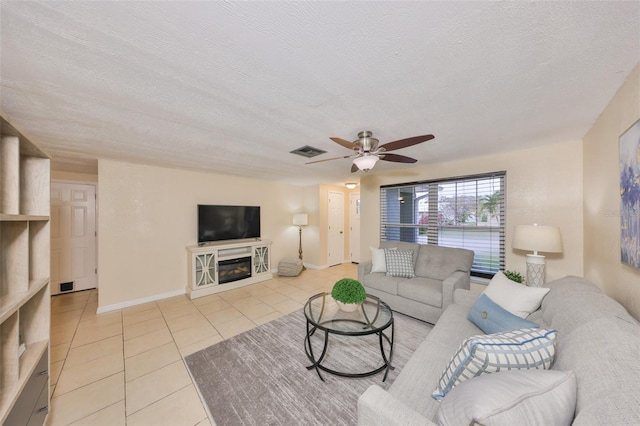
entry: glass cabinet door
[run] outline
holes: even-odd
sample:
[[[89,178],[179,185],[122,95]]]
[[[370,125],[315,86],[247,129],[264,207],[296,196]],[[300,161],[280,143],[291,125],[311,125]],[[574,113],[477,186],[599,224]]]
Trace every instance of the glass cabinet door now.
[[[254,267],[254,271],[256,274],[265,273],[269,271],[269,247],[265,246],[260,247],[255,247],[254,252],[254,261],[253,263]]]
[[[215,253],[205,253],[201,254],[195,255],[195,287],[199,287],[216,283],[215,282],[215,272],[216,268]]]

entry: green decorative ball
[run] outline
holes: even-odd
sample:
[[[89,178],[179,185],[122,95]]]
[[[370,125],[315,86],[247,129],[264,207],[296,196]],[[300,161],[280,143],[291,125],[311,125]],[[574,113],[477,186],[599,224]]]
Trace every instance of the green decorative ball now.
[[[332,297],[336,300],[346,304],[361,304],[366,298],[366,291],[360,282],[354,279],[348,278],[343,278],[336,282],[333,287],[331,294]]]

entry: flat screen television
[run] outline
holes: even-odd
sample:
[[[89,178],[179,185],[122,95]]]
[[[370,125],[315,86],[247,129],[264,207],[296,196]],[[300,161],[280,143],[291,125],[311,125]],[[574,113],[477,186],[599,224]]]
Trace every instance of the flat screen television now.
[[[198,205],[198,243],[202,243],[231,240],[242,239],[260,238],[260,206],[206,205]]]

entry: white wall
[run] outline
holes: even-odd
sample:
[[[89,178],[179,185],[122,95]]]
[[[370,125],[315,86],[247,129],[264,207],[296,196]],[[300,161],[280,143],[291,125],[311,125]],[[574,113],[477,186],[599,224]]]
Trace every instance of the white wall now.
[[[297,256],[298,244],[298,228],[292,225],[293,213],[305,211],[305,194],[310,188],[250,179],[104,160],[98,162],[100,219],[98,228],[99,252],[98,268],[99,278],[99,308],[183,290],[187,284],[187,253],[185,247],[197,243],[197,204],[261,205],[261,237],[272,241],[272,269],[276,268],[280,259],[287,256]],[[305,244],[311,246],[318,243],[313,241],[313,222],[305,234]],[[318,261],[309,257],[311,263]]]
[[[403,172],[361,177],[361,254],[363,261],[370,258],[369,246],[379,246],[379,187],[383,185],[476,174],[506,170],[506,269],[518,271],[525,275],[525,252],[511,250],[513,226],[521,224],[559,225],[563,239],[564,249],[563,254],[546,254],[547,265],[546,270],[547,281],[570,274],[581,275],[583,270],[582,181],[582,145],[580,140],[564,143],[444,163],[417,165]]]
[[[561,228],[565,253],[547,255],[547,279],[551,280],[568,274],[583,275],[597,284],[626,307],[636,318],[640,318],[640,272],[620,263],[619,217],[615,214],[619,209],[618,137],[640,116],[640,64],[635,69],[585,137],[583,142],[577,141],[439,164],[417,165],[403,172],[364,176],[361,180],[361,255],[363,262],[369,258],[369,247],[379,244],[379,185],[507,170],[507,236],[506,267],[525,273],[525,253],[511,251],[510,244],[513,225],[531,223],[556,225]],[[258,204],[263,206],[263,238],[274,240],[272,261],[276,265],[280,258],[297,254],[298,240],[297,228],[291,225],[292,213],[309,212],[309,225],[302,231],[305,263],[323,266],[327,258],[321,239],[321,222],[326,209],[322,195],[326,190],[325,186],[300,187],[226,176],[108,161],[99,161],[99,253],[100,307],[183,289],[186,285],[187,263],[185,246],[196,243],[196,204]],[[94,180],[85,176],[74,176],[52,171],[52,179]]]
[[[91,183],[93,182],[98,183],[98,176],[94,174],[79,173],[51,170],[51,180],[63,181],[80,182]]]
[[[620,258],[620,201],[619,138],[636,120],[640,119],[640,65],[637,65],[626,81],[584,138],[584,184],[585,190],[584,201],[585,277],[597,284],[618,301],[636,318],[640,320],[640,270],[622,264]]]

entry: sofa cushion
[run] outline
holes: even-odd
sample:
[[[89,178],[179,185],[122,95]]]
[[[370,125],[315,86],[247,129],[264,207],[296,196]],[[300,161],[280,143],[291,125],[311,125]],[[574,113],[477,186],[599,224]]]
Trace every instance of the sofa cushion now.
[[[390,393],[414,409],[430,419],[434,419],[440,402],[428,396],[434,387],[461,341],[471,336],[476,335],[481,332],[477,327],[465,319],[470,307],[453,304],[447,307],[435,326],[411,356],[389,388]]]
[[[419,251],[415,265],[415,272],[417,276],[431,278],[440,280],[444,280],[456,271],[468,272],[471,268],[473,262],[474,252],[470,250],[424,244],[419,246]]]
[[[517,370],[485,375],[465,381],[450,391],[441,403],[436,417],[438,425],[468,425],[472,424],[493,425],[570,425],[574,416],[577,392],[576,376],[573,372],[542,370]]]
[[[538,309],[525,318],[527,319],[526,320],[533,322],[537,324],[542,328],[554,328],[544,321],[543,315],[541,309]],[[560,329],[558,333],[561,333]]]
[[[549,291],[549,288],[539,287],[529,287],[515,282],[509,279],[499,270],[491,280],[484,293],[493,301],[508,311],[522,318],[525,318],[540,307],[542,300]]]
[[[368,288],[372,288],[389,294],[396,295],[398,294],[398,283],[407,279],[401,278],[387,277],[385,273],[371,273],[364,276],[362,283],[365,287],[365,291]]]
[[[607,318],[601,317],[583,324],[575,329],[568,335],[560,334],[557,343],[557,357],[554,369],[575,371],[579,385],[575,424],[640,424],[640,364],[637,357],[640,352],[640,327],[636,321],[629,317],[621,318],[614,315]]]
[[[442,307],[442,282],[437,280],[420,277],[415,277],[415,278],[403,280],[398,283],[398,295],[403,297],[433,306],[438,307]]]
[[[640,382],[640,365],[637,360],[640,349],[640,327],[635,319],[617,302],[604,294],[600,288],[581,277],[569,276],[544,284],[551,289],[543,301],[541,311],[545,322],[558,331],[557,357],[554,369],[570,369],[575,372],[579,383],[579,389],[574,424],[640,424],[640,392],[629,392],[629,389],[637,389]]]
[[[404,242],[400,241],[382,241],[380,244],[380,248],[385,249],[390,249],[394,248],[398,250],[405,251],[413,251],[413,256],[412,254],[414,269],[418,255],[419,250],[421,245],[417,243]]]
[[[386,270],[387,269],[386,275],[391,277],[414,278],[415,276],[413,260],[413,251],[405,251],[394,249],[385,249]]]
[[[539,328],[539,324],[519,317],[506,310],[494,302],[485,294],[481,294],[469,313],[466,318],[472,322],[482,330],[485,334],[491,334],[505,332],[525,328]]]
[[[583,278],[573,276],[569,276],[564,278],[547,283],[544,287],[549,288],[550,292],[544,298],[541,309],[545,322],[559,331],[562,336],[567,335],[576,328],[587,322],[602,318],[615,317],[631,319],[630,316],[623,306],[611,298],[605,295],[601,289]]]
[[[550,369],[553,363],[555,355],[555,348],[556,330],[536,329],[522,329],[504,333],[473,336],[463,341],[442,374],[432,395],[436,399],[441,399],[455,386],[465,380],[484,374],[508,370],[533,369]]]

